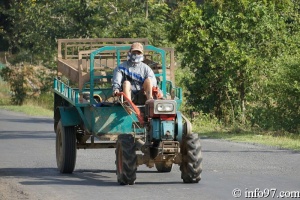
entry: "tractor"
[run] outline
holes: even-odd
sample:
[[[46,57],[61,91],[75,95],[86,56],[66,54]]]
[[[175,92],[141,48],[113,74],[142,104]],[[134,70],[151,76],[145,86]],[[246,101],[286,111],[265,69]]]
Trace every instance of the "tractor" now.
[[[148,44],[148,40],[143,38],[100,38],[96,39],[58,39],[58,65],[57,76],[54,80],[54,128],[56,135],[56,159],[58,168],[61,173],[73,173],[76,162],[76,152],[80,149],[90,149],[115,148],[117,181],[122,185],[133,185],[136,180],[136,172],[139,165],[145,165],[151,168],[155,166],[158,172],[171,172],[173,165],[178,163],[181,173],[181,178],[184,183],[197,183],[201,180],[202,164],[202,157],[200,139],[198,134],[192,133],[192,126],[189,120],[179,111],[182,101],[182,89],[174,86],[174,50],[170,48],[159,48]],[[158,81],[158,88],[153,88],[153,95],[154,99],[150,99],[140,105],[135,105],[122,91],[116,96],[112,95],[111,81],[113,69],[126,59],[126,55],[130,47],[130,42],[140,42],[144,44],[145,56],[144,62],[152,68]],[[163,95],[157,95],[159,90]]]

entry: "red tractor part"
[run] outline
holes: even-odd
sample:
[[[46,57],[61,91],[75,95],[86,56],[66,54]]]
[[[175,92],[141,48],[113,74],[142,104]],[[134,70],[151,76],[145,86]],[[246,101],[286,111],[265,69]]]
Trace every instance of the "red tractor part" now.
[[[134,112],[135,112],[139,122],[141,123],[139,124],[144,124],[144,120],[138,107],[126,96],[124,92],[120,92],[115,95],[119,96],[123,96],[123,97],[127,103],[128,104],[133,108]]]

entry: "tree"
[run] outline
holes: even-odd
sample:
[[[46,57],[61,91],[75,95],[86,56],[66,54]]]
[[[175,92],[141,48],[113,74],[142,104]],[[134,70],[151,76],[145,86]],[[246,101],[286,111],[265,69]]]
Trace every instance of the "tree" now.
[[[173,42],[177,44],[176,49],[183,54],[182,66],[188,69],[193,76],[184,80],[189,92],[187,95],[188,100],[196,109],[204,111],[206,113],[213,113],[221,120],[228,122],[234,122],[238,120],[243,123],[252,116],[251,108],[258,105],[263,101],[260,98],[261,93],[266,92],[261,89],[271,73],[270,69],[276,58],[289,53],[289,38],[291,30],[296,31],[297,24],[291,23],[287,21],[297,19],[293,1],[254,1],[240,0],[226,1],[217,0],[213,1],[205,1],[204,5],[197,6],[193,1],[188,1],[181,5],[174,15],[175,21],[170,27],[169,39]]]
[[[262,88],[264,92],[261,97],[264,100],[261,100],[259,106],[252,107],[253,116],[252,121],[262,127],[266,129],[280,130],[284,130],[296,133],[300,133],[300,88],[300,73],[299,69],[300,63],[300,54],[295,55],[291,55],[283,56],[277,59],[273,64],[274,67],[272,69],[273,75],[269,77],[265,84]]]
[[[56,41],[59,38],[84,38],[107,37],[145,37],[149,38],[150,42],[155,45],[163,45],[167,43],[166,36],[165,25],[170,19],[168,16],[170,12],[169,5],[160,0],[142,1],[135,0],[131,1],[116,1],[104,0],[100,2],[95,0],[72,0],[68,1],[64,0],[49,1],[33,0],[28,1],[5,1],[0,8],[0,15],[5,17],[6,20],[1,21],[3,36],[9,44],[9,49],[16,55],[14,63],[18,63],[23,61],[32,62],[38,62],[42,61],[44,65],[51,67],[55,66],[54,59],[57,46]]]

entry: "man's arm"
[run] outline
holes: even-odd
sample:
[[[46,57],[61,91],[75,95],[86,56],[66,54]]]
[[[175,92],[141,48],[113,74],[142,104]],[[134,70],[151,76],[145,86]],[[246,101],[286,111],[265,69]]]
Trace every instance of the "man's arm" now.
[[[121,84],[123,76],[121,71],[119,70],[119,66],[115,68],[114,71],[113,75],[112,88],[114,94],[116,90],[118,93],[121,89]]]
[[[152,86],[155,87],[157,86],[157,80],[154,73],[152,69],[147,65],[147,69],[146,67],[147,71],[147,75],[146,78],[150,78],[152,83]]]

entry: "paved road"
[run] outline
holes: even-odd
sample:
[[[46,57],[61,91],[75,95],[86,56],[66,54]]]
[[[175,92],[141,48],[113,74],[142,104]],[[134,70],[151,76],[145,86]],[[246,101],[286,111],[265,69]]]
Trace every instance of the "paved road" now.
[[[291,196],[299,195],[300,187],[300,153],[261,146],[202,138],[203,154],[203,167],[202,180],[197,184],[183,184],[180,178],[179,166],[175,166],[171,173],[157,173],[155,169],[150,169],[140,165],[138,169],[136,184],[132,186],[121,186],[116,183],[115,167],[114,162],[115,158],[114,149],[90,150],[78,150],[76,169],[72,175],[61,175],[56,168],[55,151],[55,135],[53,131],[53,120],[49,118],[32,117],[17,113],[0,110],[0,199],[16,200],[14,199],[69,200],[94,199],[109,200],[121,199],[125,200],[144,199],[150,200],[162,199],[166,200],[171,199],[205,200],[234,199],[232,192],[236,188],[241,190],[241,199],[247,199],[244,197],[266,196],[269,191],[269,198],[273,195],[276,200],[284,190],[284,195]],[[236,190],[237,195],[240,190]]]

